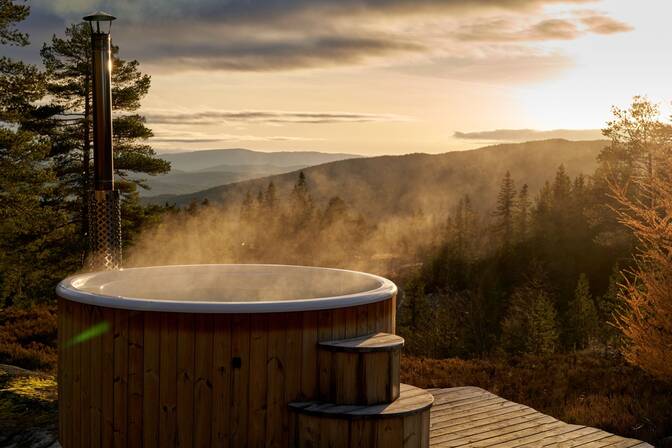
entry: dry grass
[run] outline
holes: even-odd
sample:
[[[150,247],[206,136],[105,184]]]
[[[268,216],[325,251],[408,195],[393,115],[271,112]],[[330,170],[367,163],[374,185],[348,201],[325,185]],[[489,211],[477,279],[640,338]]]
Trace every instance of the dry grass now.
[[[54,307],[41,305],[28,308],[15,307],[0,309],[0,363],[14,365],[29,369],[51,371],[55,368],[57,360],[57,349],[56,345],[57,333],[57,324],[56,311]]]
[[[596,427],[621,435],[654,442],[672,433],[672,386],[654,380],[640,369],[625,365],[621,359],[605,357],[592,353],[578,353],[540,358],[536,357],[490,360],[433,359],[409,357],[402,357],[402,381],[422,387],[453,387],[470,385],[483,388],[510,400],[527,405],[566,422]]]

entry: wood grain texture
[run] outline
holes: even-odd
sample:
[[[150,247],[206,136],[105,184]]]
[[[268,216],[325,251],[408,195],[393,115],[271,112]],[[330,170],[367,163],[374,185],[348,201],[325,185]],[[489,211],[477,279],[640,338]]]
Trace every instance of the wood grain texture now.
[[[230,386],[231,376],[231,320],[229,316],[217,316],[214,321],[213,334],[213,394],[212,446],[225,448],[229,447],[229,423],[231,392]]]
[[[114,310],[114,328],[113,332],[114,342],[114,366],[113,370],[114,374],[113,399],[114,401],[113,410],[113,431],[114,435],[113,444],[115,448],[123,448],[127,446],[127,433],[128,389],[128,350],[129,346],[128,335],[128,316],[129,312],[125,310]]]
[[[143,435],[143,417],[142,413],[143,403],[144,343],[144,313],[133,312],[129,314],[128,329],[128,446],[132,448],[139,448],[143,446],[142,433]]]
[[[193,432],[194,428],[193,421],[195,365],[194,354],[195,350],[194,317],[190,314],[185,314],[177,316],[177,436],[178,446],[183,447],[193,447]]]
[[[290,419],[287,404],[291,401],[317,399],[320,377],[329,390],[328,375],[320,375],[320,366],[329,372],[331,360],[318,361],[317,342],[336,338],[355,337],[374,332],[386,331],[391,316],[383,316],[391,308],[385,303],[333,310],[268,314],[244,315],[188,314],[120,310],[80,304],[59,298],[59,437],[64,448],[84,446],[99,447],[235,447],[256,446],[283,447],[289,445]],[[74,337],[97,324],[108,324],[108,330],[79,344],[68,345]]]
[[[211,444],[212,404],[213,400],[212,393],[213,338],[213,320],[212,316],[199,315],[195,319],[195,362],[194,370],[195,374],[194,385],[193,444],[194,448],[210,448]]]
[[[107,308],[101,309],[102,319],[108,329],[101,336],[102,353],[101,374],[101,402],[102,406],[101,419],[101,446],[104,448],[110,448],[114,440],[114,310]],[[78,305],[73,303],[73,307]]]
[[[159,445],[162,447],[171,447],[177,445],[177,339],[178,334],[177,327],[177,314],[166,313],[161,315],[160,338],[160,347],[159,402]]]
[[[143,441],[144,448],[157,448],[159,445],[159,412],[160,376],[160,339],[161,317],[160,313],[146,313],[144,321],[143,336],[144,343],[143,350],[143,418]]]
[[[595,428],[567,424],[526,406],[507,401],[491,393],[477,387],[458,387],[460,388],[436,389],[430,391],[435,397],[435,404],[431,411],[431,423],[426,435],[431,447],[494,447],[501,448],[524,447],[561,447],[580,446],[584,448],[596,448],[602,446],[620,446],[628,448],[637,446],[643,448],[652,446],[633,439],[626,439]]]
[[[346,404],[367,405],[389,403],[397,399],[400,393],[399,385],[400,351],[404,342],[402,337],[380,332],[349,339],[322,341],[318,343],[318,358],[329,367],[326,373],[321,370],[320,374],[327,377],[321,378],[320,391],[320,399],[326,402],[338,404]],[[378,319],[373,319],[374,324]]]

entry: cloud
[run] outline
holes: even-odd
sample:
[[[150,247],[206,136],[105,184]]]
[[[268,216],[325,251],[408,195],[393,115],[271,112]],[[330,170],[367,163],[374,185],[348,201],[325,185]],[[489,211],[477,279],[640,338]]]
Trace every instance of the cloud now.
[[[581,18],[581,21],[588,29],[591,33],[606,35],[631,31],[634,28],[627,24],[603,15],[596,14]]]
[[[526,42],[560,40],[573,40],[590,33],[605,35],[631,31],[632,27],[624,23],[598,13],[594,13],[591,15],[578,18],[558,18],[546,19],[530,24],[518,17],[502,17],[473,23],[462,27],[455,35],[458,40],[470,42]]]
[[[141,0],[120,2],[109,0],[32,0],[33,10],[44,15],[59,15],[73,21],[92,10],[106,8],[119,17],[113,28],[115,42],[121,46],[123,57],[138,59],[154,72],[203,71],[217,70],[226,71],[262,72],[372,65],[403,67],[432,64],[435,70],[444,74],[468,72],[473,63],[474,76],[485,74],[492,78],[493,63],[484,71],[484,55],[492,44],[508,43],[518,45],[513,54],[521,55],[523,64],[541,52],[529,45],[548,41],[573,39],[590,32],[604,34],[626,31],[628,26],[597,13],[590,16],[565,18],[547,14],[545,7],[554,4],[577,6],[594,0],[229,0]],[[549,73],[549,67],[566,67],[564,57],[546,49],[543,60],[558,56],[557,62],[539,66],[539,73]],[[455,71],[444,65],[454,60],[459,62]],[[532,65],[528,70],[538,71]]]
[[[546,80],[572,67],[572,61],[565,55],[556,51],[546,52],[522,46],[498,45],[488,47],[477,54],[470,54],[461,57],[448,55],[424,64],[417,64],[404,70],[412,74],[436,78],[454,79],[466,81],[477,81],[494,84],[501,83],[510,85],[523,83],[527,84]]]
[[[580,35],[580,31],[575,23],[569,20],[561,19],[550,19],[544,20],[532,25],[525,25],[521,28],[517,21],[510,18],[499,18],[493,20],[472,24],[464,27],[456,33],[456,38],[463,41],[474,42],[517,42],[555,40],[571,40],[576,38]]]
[[[553,139],[582,140],[595,140],[604,138],[600,129],[583,129],[577,130],[561,129],[544,131],[529,129],[497,129],[499,130],[468,132],[460,132],[458,131],[454,133],[454,138],[461,139],[488,141],[513,141],[511,142]]]
[[[296,39],[290,36],[276,40],[264,40],[257,37],[243,38],[222,38],[216,46],[210,43],[190,44],[173,43],[168,45],[161,44],[149,48],[149,60],[158,60],[163,66],[178,70],[190,67],[201,69],[216,69],[232,71],[272,71],[359,64],[368,60],[403,53],[418,53],[424,50],[422,44],[392,39],[386,39],[371,37],[324,36],[306,36]]]
[[[338,112],[334,113],[314,112],[266,111],[236,111],[208,110],[191,112],[150,110],[145,113],[148,122],[152,124],[190,125],[195,124],[224,124],[228,122],[238,122],[280,124],[320,124],[343,123],[388,122],[411,121],[408,117],[390,114],[373,114]]]
[[[171,130],[162,131],[155,131],[155,136],[150,139],[152,143],[162,144],[171,143],[204,143],[227,142],[294,142],[321,141],[324,139],[318,138],[313,138],[289,136],[277,135],[266,136],[260,135],[224,134],[214,134],[192,131],[179,131]]]
[[[77,17],[98,9],[106,9],[127,20],[143,23],[152,18],[162,22],[168,19],[181,20],[193,18],[230,23],[252,23],[273,21],[278,22],[286,21],[288,17],[307,16],[328,20],[329,16],[340,15],[405,15],[471,11],[480,9],[506,11],[528,11],[551,4],[581,4],[590,3],[595,0],[398,0],[263,0],[259,1],[239,0],[138,0],[134,1],[98,0],[31,0],[35,6],[56,13]]]

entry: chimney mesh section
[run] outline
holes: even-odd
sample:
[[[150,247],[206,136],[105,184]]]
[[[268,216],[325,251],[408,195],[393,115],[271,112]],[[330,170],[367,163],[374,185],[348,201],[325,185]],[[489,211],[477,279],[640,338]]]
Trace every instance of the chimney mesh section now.
[[[89,197],[89,250],[88,267],[93,270],[117,270],[121,268],[122,262],[121,212],[120,194],[118,190],[97,190],[92,192]]]

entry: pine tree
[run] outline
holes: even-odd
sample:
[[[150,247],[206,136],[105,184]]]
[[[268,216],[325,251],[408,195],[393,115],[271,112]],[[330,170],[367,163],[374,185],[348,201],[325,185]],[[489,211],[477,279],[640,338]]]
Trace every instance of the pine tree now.
[[[14,45],[25,46],[29,44],[28,36],[17,29],[16,24],[26,19],[29,15],[30,9],[28,5],[22,5],[12,0],[0,0],[0,45]]]
[[[588,347],[595,338],[597,334],[598,324],[598,316],[590,291],[590,287],[588,279],[584,273],[580,274],[574,296],[569,302],[567,316],[567,341],[568,345],[576,349],[582,349]]]
[[[513,292],[507,313],[502,323],[502,346],[507,353],[518,354],[524,353],[540,355],[547,355],[553,353],[556,349],[558,341],[558,333],[556,320],[557,314],[552,300],[546,289],[542,280],[535,273],[535,276]]]
[[[267,187],[266,191],[264,195],[264,204],[267,210],[271,210],[275,209],[277,200],[276,195],[276,189],[273,181],[270,181]]]
[[[0,306],[24,303],[28,301],[51,299],[56,282],[70,271],[71,260],[62,254],[62,247],[72,229],[67,216],[59,212],[53,190],[56,181],[51,165],[44,162],[50,149],[47,141],[23,128],[21,124],[44,94],[43,79],[36,67],[4,57],[0,57],[0,120],[4,125],[0,126]],[[28,45],[28,36],[16,30],[15,24],[28,17],[29,7],[6,0],[0,0],[0,45]]]
[[[494,214],[496,220],[495,227],[497,232],[500,236],[505,248],[511,245],[513,237],[513,220],[516,192],[514,182],[509,171],[507,171],[501,183],[500,190],[497,199],[497,205]]]
[[[48,103],[34,111],[33,120],[26,124],[52,141],[52,154],[62,189],[61,196],[64,204],[80,226],[80,235],[86,234],[88,216],[86,196],[92,185],[92,122],[91,118],[92,100],[90,30],[87,24],[71,25],[66,29],[64,38],[54,36],[50,43],[44,45],[41,52],[47,78]],[[145,118],[136,113],[142,99],[148,92],[150,85],[150,76],[140,73],[137,61],[126,61],[119,58],[119,48],[113,45],[112,52],[113,145],[116,187],[122,192],[122,232],[127,243],[132,230],[136,230],[146,224],[144,212],[140,212],[137,186],[144,186],[140,175],[164,173],[170,169],[169,163],[157,157],[146,141],[153,133],[145,125]]]
[[[309,191],[307,179],[303,171],[300,171],[296,184],[295,184],[291,194],[290,207],[291,218],[293,222],[293,227],[297,230],[301,229],[305,230],[312,220],[314,216],[314,207],[313,200]]]
[[[604,347],[617,345],[619,333],[615,325],[616,317],[621,310],[620,289],[619,283],[624,279],[619,265],[617,262],[612,269],[607,289],[603,295],[599,297],[597,301],[598,323],[598,335]]]
[[[525,241],[528,237],[531,202],[529,196],[529,188],[527,184],[524,184],[518,193],[517,199],[515,204],[516,208],[515,215],[515,232],[519,241]]]

